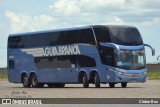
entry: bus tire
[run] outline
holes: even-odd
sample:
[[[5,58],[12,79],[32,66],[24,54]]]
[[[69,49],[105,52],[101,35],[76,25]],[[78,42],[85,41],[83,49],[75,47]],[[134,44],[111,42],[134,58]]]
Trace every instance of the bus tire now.
[[[84,73],[82,78],[83,86],[84,88],[88,88],[89,87],[89,83],[86,73]]]
[[[36,74],[32,74],[34,75],[31,75],[31,84],[33,88],[37,88],[41,86],[40,85],[38,82]]]
[[[99,76],[96,72],[94,78],[95,87],[98,88],[100,87],[100,81]]]
[[[127,83],[121,83],[121,87],[124,88],[128,87],[127,86]]]
[[[109,87],[112,88],[116,87],[115,86],[115,83],[109,83]]]
[[[24,87],[29,88],[31,86],[31,82],[29,78],[28,78],[26,74],[25,73],[22,77],[22,82]]]

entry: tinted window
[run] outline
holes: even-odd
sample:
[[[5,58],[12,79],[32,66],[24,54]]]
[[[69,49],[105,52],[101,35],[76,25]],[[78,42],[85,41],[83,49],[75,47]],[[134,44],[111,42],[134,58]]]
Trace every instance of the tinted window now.
[[[93,44],[94,46],[95,42],[95,39],[93,34],[92,29],[80,29],[82,30],[78,30],[78,32],[76,33],[78,33],[76,37],[76,42],[79,43]]]
[[[14,69],[14,60],[9,60],[9,69]]]
[[[68,62],[71,66],[71,64],[75,64],[76,66],[76,55],[71,55],[73,56],[68,56]]]
[[[77,62],[79,67],[95,67],[96,65],[95,60],[93,58],[86,56],[78,55],[76,58]]]
[[[95,60],[92,58],[87,56],[79,55],[78,56],[74,55],[72,56],[64,56],[50,57],[46,57],[44,58],[38,57],[34,59],[35,65],[38,69],[47,68],[70,68],[72,64],[75,64],[75,66],[80,67],[95,67],[96,65]]]
[[[75,30],[71,30],[73,31],[67,31],[63,32],[62,43],[63,44],[75,44],[76,43],[76,39],[77,31]]]
[[[60,44],[61,40],[60,41],[61,37],[60,39],[61,33],[57,32],[53,32],[55,33],[45,33],[35,34],[31,35],[31,39],[32,47],[48,46],[51,46]]]
[[[67,56],[58,56],[57,59],[58,65],[57,63],[57,68],[66,68],[70,67],[69,63],[67,63]]]
[[[22,38],[19,36],[15,36],[13,37],[9,37],[9,41],[8,39],[9,44],[8,42],[9,48],[20,48],[19,45],[20,44],[22,43]]]
[[[142,37],[141,36],[139,32],[136,28],[126,27],[111,27],[109,28],[112,35],[112,42],[117,43],[115,44],[126,45],[143,45]]]
[[[102,42],[110,42],[111,40],[110,36],[109,31],[106,27],[95,27],[94,30],[97,42],[97,43]]]
[[[21,36],[22,40],[20,44],[19,42],[19,47],[22,48],[27,48],[31,46],[31,41],[30,43],[29,36],[27,35],[23,36]]]
[[[60,45],[73,44],[78,43],[95,44],[95,41],[94,36],[92,30],[93,29],[82,29],[80,30],[75,30],[67,31],[57,32],[41,33],[27,35],[19,36],[9,37],[9,47],[12,48],[23,48],[38,47],[47,46]]]
[[[30,45],[29,36],[27,35],[23,36],[17,36],[9,37],[9,42],[8,40],[9,44],[9,48],[25,48],[30,47],[31,43]]]
[[[35,65],[36,67],[40,69],[45,68],[66,68],[71,66],[69,65],[71,64],[67,63],[67,56],[58,56],[56,57],[48,57],[42,58],[38,57],[34,59]]]
[[[34,59],[35,63],[35,66],[40,69],[45,68],[56,68],[57,66],[57,58],[55,57],[47,57],[45,58],[36,58]]]
[[[113,66],[115,66],[115,58],[114,49],[113,48],[105,47],[101,46],[100,48],[100,52],[99,50],[100,54],[101,62],[106,65]]]

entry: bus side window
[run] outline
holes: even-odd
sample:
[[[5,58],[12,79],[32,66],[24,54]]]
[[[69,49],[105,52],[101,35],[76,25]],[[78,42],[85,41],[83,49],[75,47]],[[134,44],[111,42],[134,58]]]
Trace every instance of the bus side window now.
[[[110,42],[111,41],[110,34],[108,28],[102,27],[95,27],[94,30],[96,38],[98,44],[98,46],[100,42]]]
[[[70,56],[66,56],[68,57],[67,65],[68,63],[69,68],[75,68],[77,66],[76,63],[76,56],[74,55]]]
[[[112,66],[113,66],[113,60],[112,55],[106,55],[106,64]]]
[[[34,58],[34,62],[36,63],[40,62],[40,58]]]
[[[91,28],[87,29],[82,29],[78,30],[76,37],[76,42],[78,43],[82,43],[95,45],[95,39]]]
[[[96,62],[95,62],[94,58],[89,57],[87,56],[79,55],[78,54],[77,59],[78,63],[77,61],[79,67],[95,67],[96,66]]]
[[[14,69],[14,60],[9,60],[9,69]]]
[[[71,30],[73,31],[64,31],[61,39],[62,40],[62,44],[75,44],[76,42],[76,32],[77,34],[76,30]]]
[[[58,56],[57,59],[57,68],[67,68],[68,66],[67,61],[67,57],[65,56]]]
[[[35,67],[39,69],[50,68],[57,68],[57,57],[48,57],[42,58],[38,57],[34,59],[35,65]]]

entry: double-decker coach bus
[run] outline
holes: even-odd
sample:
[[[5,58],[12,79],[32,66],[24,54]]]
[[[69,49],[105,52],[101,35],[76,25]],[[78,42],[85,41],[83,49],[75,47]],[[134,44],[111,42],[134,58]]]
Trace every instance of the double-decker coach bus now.
[[[50,87],[63,87],[67,84],[73,84],[82,83],[85,88],[89,87],[90,82],[96,85],[94,86],[99,88],[101,83],[108,83],[110,87],[115,87],[115,84],[120,83],[122,87],[126,87],[127,83],[134,82],[146,82],[146,74],[147,70],[146,67],[145,46],[150,47],[152,51],[152,55],[154,55],[155,51],[150,45],[144,44],[141,36],[137,28],[131,26],[111,25],[95,25],[89,26],[65,29],[54,30],[34,32],[17,34],[13,34],[9,35],[8,40],[8,76],[9,82],[18,83],[23,83],[23,87],[43,87],[46,83]]]

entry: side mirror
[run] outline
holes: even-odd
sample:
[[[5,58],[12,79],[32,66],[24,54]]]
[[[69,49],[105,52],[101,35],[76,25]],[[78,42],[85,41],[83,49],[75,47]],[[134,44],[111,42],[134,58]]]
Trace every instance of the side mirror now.
[[[160,54],[157,58],[157,62],[159,60]]]
[[[146,46],[150,48],[152,52],[152,56],[156,55],[155,54],[155,49],[149,45],[148,44],[144,44],[144,46]]]

